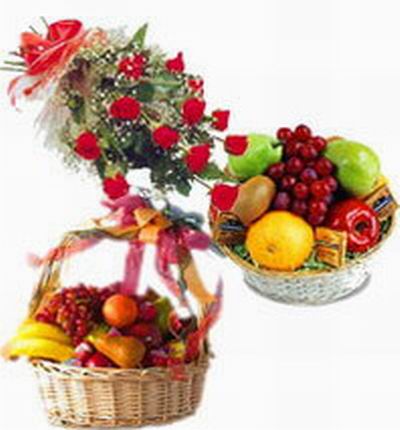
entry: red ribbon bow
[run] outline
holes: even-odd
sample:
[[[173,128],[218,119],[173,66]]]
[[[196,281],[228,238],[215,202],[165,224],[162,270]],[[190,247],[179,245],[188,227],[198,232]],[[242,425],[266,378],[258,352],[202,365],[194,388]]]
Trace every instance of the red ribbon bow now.
[[[64,20],[53,23],[49,26],[47,36],[44,38],[40,35],[28,32],[22,33],[20,50],[28,68],[27,73],[32,76],[38,75],[43,73],[50,68],[58,65],[62,57],[71,52],[72,48],[76,48],[77,39],[80,40],[83,34],[83,26],[81,22],[76,20]]]
[[[9,87],[9,93],[14,105],[17,97],[17,86],[22,83],[22,93],[26,96],[32,95],[34,91],[44,86],[63,71],[66,66],[82,45],[87,34],[85,31],[81,22],[77,20],[62,20],[49,25],[46,37],[40,35],[35,33],[27,32],[22,33],[20,51],[27,67],[26,73],[12,81]],[[31,78],[26,83],[21,80],[25,78]]]

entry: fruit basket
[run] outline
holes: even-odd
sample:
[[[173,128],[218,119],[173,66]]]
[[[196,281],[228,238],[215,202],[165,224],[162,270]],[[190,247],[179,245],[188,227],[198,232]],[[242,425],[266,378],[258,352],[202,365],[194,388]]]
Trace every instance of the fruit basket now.
[[[194,414],[200,403],[211,354],[208,343],[208,333],[218,317],[221,306],[222,284],[218,283],[215,295],[206,291],[191,251],[207,251],[211,241],[199,228],[201,219],[195,214],[186,214],[168,204],[161,210],[156,210],[148,199],[138,196],[126,196],[111,203],[112,210],[110,214],[93,222],[90,228],[67,233],[61,244],[42,258],[32,258],[32,263],[42,267],[42,274],[30,304],[29,315],[18,330],[17,334],[3,349],[3,354],[7,359],[28,356],[37,376],[48,419],[52,424],[69,427],[139,427],[147,425],[168,423]],[[129,245],[124,279],[107,287],[101,288],[80,284],[75,287],[66,287],[62,279],[64,264],[73,257],[103,242],[123,242]],[[155,245],[155,269],[164,288],[168,293],[165,297],[149,286],[143,293],[138,290],[144,249],[147,244]],[[194,310],[197,302],[199,312]]]
[[[266,135],[228,136],[224,146],[229,155],[226,183],[215,185],[211,192],[211,202],[209,218],[215,241],[225,255],[243,270],[245,283],[262,295],[277,301],[292,304],[318,305],[333,302],[356,293],[368,284],[371,274],[371,261],[394,229],[397,204],[389,188],[388,181],[381,173],[380,161],[376,153],[366,145],[337,137],[326,139],[314,135],[306,125],[300,125],[294,131],[284,127],[278,131],[276,138]]]

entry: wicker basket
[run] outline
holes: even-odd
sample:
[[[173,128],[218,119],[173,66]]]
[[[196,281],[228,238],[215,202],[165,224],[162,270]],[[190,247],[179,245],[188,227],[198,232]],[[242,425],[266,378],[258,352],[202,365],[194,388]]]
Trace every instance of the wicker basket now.
[[[200,356],[196,362],[174,368],[118,369],[90,369],[59,364],[43,360],[30,361],[40,384],[41,395],[51,424],[69,427],[139,427],[148,425],[169,423],[194,414],[200,403],[211,354],[205,341]],[[63,287],[60,279],[63,259],[52,258],[45,266],[30,305],[30,316],[34,316],[52,293]],[[99,229],[94,229],[81,232],[72,232],[66,235],[58,250],[68,250],[73,244],[75,238],[83,233],[85,239],[99,236]],[[124,236],[110,239],[125,240]],[[110,238],[106,233],[103,238]]]
[[[208,358],[205,356],[196,363],[185,366],[183,378],[179,381],[168,369],[124,370],[116,370],[104,369],[92,370],[56,364],[46,361],[36,361],[32,363],[40,385],[40,390],[48,417],[51,424],[68,427],[139,427],[154,424],[162,424],[169,423],[194,414],[201,401],[206,374],[208,367]]]
[[[370,263],[373,258],[392,232],[395,224],[393,218],[390,229],[377,246],[362,256],[348,263],[343,268],[320,271],[310,271],[288,272],[273,271],[257,267],[239,257],[229,246],[219,246],[223,253],[242,269],[245,283],[252,289],[261,295],[278,302],[299,305],[321,305],[331,303],[353,295],[367,286],[371,277]]]

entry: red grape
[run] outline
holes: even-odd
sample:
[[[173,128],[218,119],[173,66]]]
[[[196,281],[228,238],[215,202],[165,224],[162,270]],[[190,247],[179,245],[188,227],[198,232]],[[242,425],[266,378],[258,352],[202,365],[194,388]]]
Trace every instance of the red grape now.
[[[285,192],[278,192],[276,195],[272,207],[276,210],[286,210],[290,207],[291,199],[289,193]]]
[[[145,301],[140,304],[139,305],[139,309],[138,320],[146,322],[151,322],[155,320],[157,316],[157,309],[154,304],[148,301]]]
[[[327,204],[328,207],[334,202],[334,198],[333,194],[329,194],[329,195],[321,199],[323,201]]]
[[[294,176],[288,175],[286,175],[282,178],[281,183],[281,189],[284,190],[291,190],[296,183],[296,179]]]
[[[286,127],[283,127],[278,130],[277,135],[278,140],[285,143],[292,139],[293,137],[293,133],[290,129]]]
[[[285,153],[286,157],[290,157],[298,155],[299,152],[302,145],[301,143],[292,140],[287,143],[285,147]]]
[[[296,184],[295,185],[293,189],[293,193],[296,198],[300,200],[303,200],[307,198],[309,194],[309,189],[307,185],[301,182],[300,182]]]
[[[326,182],[322,180],[319,180],[312,183],[310,189],[311,193],[317,198],[321,198],[321,199],[330,195],[331,194],[331,190],[330,186]]]
[[[321,215],[313,214],[310,213],[307,217],[307,220],[311,225],[316,226],[321,225],[324,223],[325,219],[325,215]]]
[[[312,143],[317,150],[319,152],[323,151],[327,145],[327,141],[324,138],[317,136],[315,137],[314,137],[309,140],[309,143]]]
[[[318,176],[316,172],[313,168],[309,167],[305,168],[300,176],[301,181],[308,185],[309,185],[318,179]]]
[[[302,124],[302,125],[297,126],[294,133],[296,138],[301,141],[307,141],[312,135],[310,128],[307,126]]]
[[[282,178],[285,172],[285,164],[282,162],[278,162],[280,163],[276,163],[270,166],[267,171],[267,176],[268,176],[275,180]]]
[[[326,202],[322,200],[320,200],[314,199],[316,200],[311,200],[309,203],[309,213],[315,215],[324,215],[326,214],[328,210],[328,206]]]
[[[326,176],[328,177],[324,178],[324,182],[330,186],[331,192],[333,192],[337,191],[338,187],[338,183],[336,179],[332,176]]]
[[[304,168],[304,164],[300,158],[296,157],[293,157],[289,159],[286,164],[286,169],[288,173],[292,175],[296,175],[300,173]]]
[[[294,200],[291,207],[291,211],[296,214],[300,216],[304,216],[307,212],[308,208],[307,203],[303,200]]]
[[[338,188],[338,183],[334,176],[334,164],[322,155],[328,141],[319,136],[313,136],[311,129],[307,126],[302,124],[296,127],[294,131],[286,127],[280,128],[277,133],[278,140],[284,143],[283,148],[283,157],[282,161],[271,166],[266,172],[277,184],[278,192],[273,202],[272,207],[277,210],[287,210],[304,218],[314,226],[319,225],[323,223],[330,205],[335,201],[335,193]]]
[[[73,288],[66,288],[57,293],[51,298],[49,302],[39,313],[35,318],[39,321],[57,325],[64,330],[67,335],[71,337],[72,341],[75,346],[79,345],[94,327],[96,323],[100,322],[102,318],[101,311],[103,303],[116,291],[116,284],[109,288],[101,289],[90,287],[81,284],[77,287]]]
[[[329,176],[332,172],[334,167],[332,162],[328,159],[323,157],[318,159],[315,165],[315,169],[319,175],[323,177],[325,176]]]
[[[307,160],[311,160],[317,157],[318,156],[318,152],[314,146],[310,144],[304,144],[299,150],[300,155],[303,159]]]
[[[160,347],[162,343],[163,339],[162,340],[162,335],[159,328],[155,324],[143,323],[139,323],[130,327],[126,330],[124,334],[135,337],[142,341],[147,347],[151,348]]]

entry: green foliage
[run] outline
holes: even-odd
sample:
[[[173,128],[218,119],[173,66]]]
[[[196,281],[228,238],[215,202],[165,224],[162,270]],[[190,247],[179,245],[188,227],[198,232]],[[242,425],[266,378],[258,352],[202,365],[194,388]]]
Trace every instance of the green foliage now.
[[[199,175],[202,179],[212,181],[218,181],[216,180],[227,181],[228,179],[226,174],[220,169],[216,163],[212,162],[209,162],[205,170],[201,173]]]
[[[388,217],[388,218],[382,221],[381,224],[381,238],[383,238],[389,231],[391,227],[392,223],[392,217]]]
[[[246,244],[237,244],[232,247],[233,252],[235,252],[239,257],[248,262],[252,264],[253,264],[253,261],[245,245]]]
[[[333,268],[327,264],[322,262],[317,259],[316,253],[314,250],[308,259],[298,271],[311,271],[315,270],[319,271],[326,270],[330,270]]]
[[[132,40],[132,44],[140,50],[143,49],[145,42],[146,37],[148,28],[148,24],[147,23],[137,30],[137,31],[134,35]]]
[[[110,37],[107,43],[101,43],[82,48],[70,63],[64,75],[60,77],[52,100],[54,107],[68,108],[68,113],[62,123],[51,125],[59,128],[60,144],[72,147],[80,134],[86,132],[93,133],[101,150],[100,158],[92,162],[96,172],[102,180],[119,172],[125,175],[129,170],[145,168],[150,169],[150,176],[153,186],[165,192],[175,190],[186,197],[190,192],[192,183],[198,175],[199,182],[229,180],[214,162],[210,162],[200,175],[192,173],[186,163],[186,155],[191,147],[208,141],[212,147],[215,139],[212,122],[206,112],[196,124],[188,125],[182,113],[182,105],[188,99],[201,96],[188,86],[188,81],[198,75],[168,71],[166,64],[167,55],[157,48],[148,47],[145,43],[148,25],[144,24],[127,43],[121,38]],[[119,101],[124,97],[135,98],[140,104],[140,112],[136,118],[129,119],[125,116],[112,113],[112,104]],[[162,126],[167,126],[179,134],[177,141],[173,141],[168,149],[164,149],[153,141],[153,131]],[[80,155],[71,150],[73,162],[82,161],[87,165],[87,160],[81,160]],[[122,108],[130,109],[129,100],[122,101]]]
[[[155,94],[155,89],[153,85],[151,83],[147,82],[141,82],[136,88],[136,97],[140,102],[147,103],[152,102]]]

